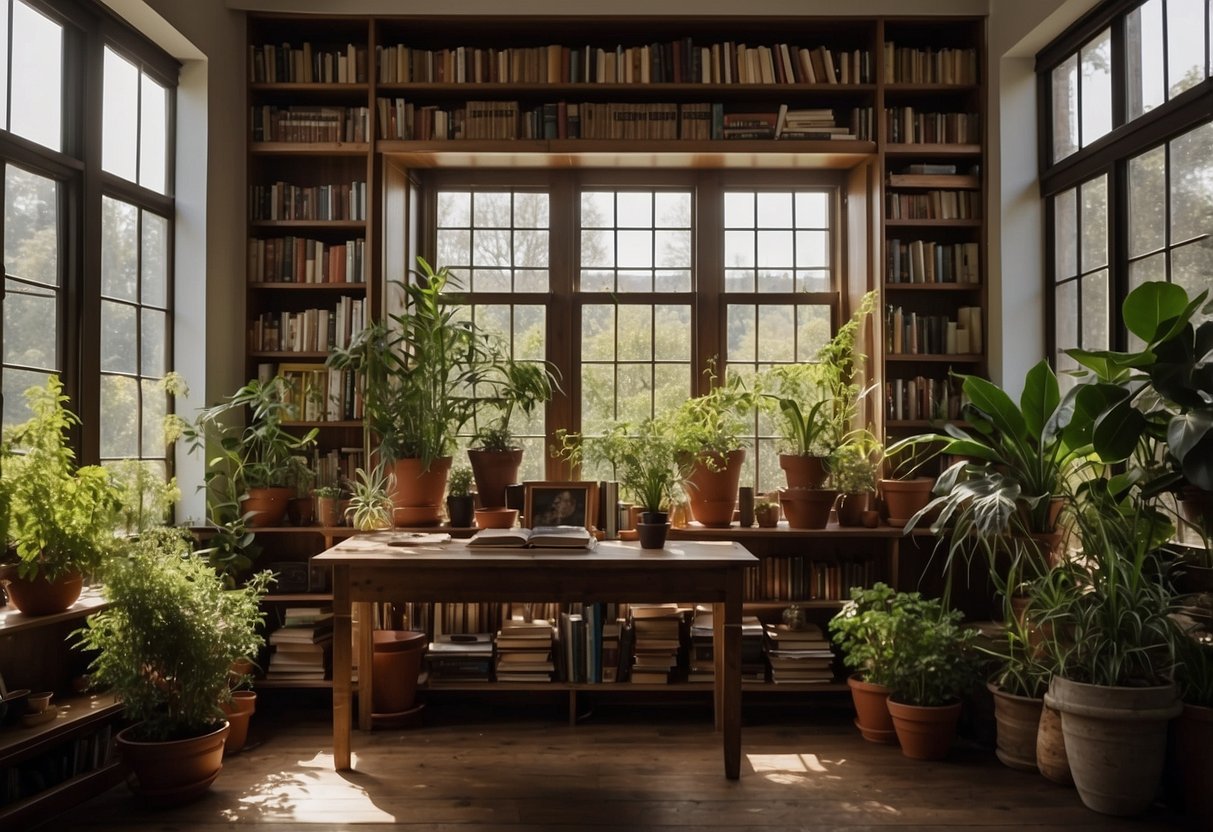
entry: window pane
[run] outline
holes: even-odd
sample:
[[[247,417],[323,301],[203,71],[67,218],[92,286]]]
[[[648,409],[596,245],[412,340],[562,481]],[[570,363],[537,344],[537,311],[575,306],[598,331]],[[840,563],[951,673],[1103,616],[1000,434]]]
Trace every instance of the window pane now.
[[[829,198],[826,193],[816,192],[803,192],[795,194],[796,225],[801,228],[828,228],[829,222]]]
[[[755,196],[751,193],[726,193],[724,197],[724,223],[726,228],[752,228],[755,224]]]
[[[619,361],[638,360],[650,361],[653,357],[652,335],[653,335],[652,307],[645,305],[629,305],[620,305],[617,312],[619,332],[617,353]]]
[[[140,375],[155,378],[161,378],[166,373],[167,316],[161,311],[146,308],[141,311],[140,354]]]
[[[136,66],[106,46],[103,69],[102,137],[102,163],[103,169],[130,181],[136,181],[138,141],[138,108],[139,72]]]
[[[1203,291],[1208,290],[1213,278],[1213,239],[1207,238],[1175,248],[1171,254],[1171,281],[1185,288],[1191,298]]]
[[[162,308],[167,307],[168,241],[168,220],[155,214],[142,212],[142,221],[141,302],[146,305]]]
[[[1070,281],[1056,286],[1054,318],[1057,357],[1057,368],[1061,368],[1064,362],[1072,361],[1062,354],[1064,350],[1078,347],[1078,312],[1077,281]]]
[[[137,301],[137,266],[138,260],[136,228],[137,211],[134,206],[109,197],[102,197],[102,295],[109,297],[131,301]]]
[[[610,228],[615,225],[614,216],[614,194],[610,192],[582,192],[580,202],[580,223],[583,228]]]
[[[1162,248],[1166,243],[1166,187],[1165,183],[1166,171],[1165,147],[1160,147],[1129,160],[1129,257],[1135,257]]]
[[[655,226],[661,228],[678,228],[689,229],[691,225],[691,197],[689,193],[683,192],[672,193],[668,192],[656,192],[655,197]]]
[[[20,69],[20,77],[12,84],[10,126],[11,132],[55,150],[62,150],[62,122],[63,100],[62,72],[63,58],[63,27],[18,0],[12,5],[12,65]]]
[[[136,308],[129,305],[103,301],[101,305],[101,370],[133,374],[137,372],[137,349]]]
[[[474,226],[483,227],[508,228],[510,224],[511,212],[511,195],[507,192],[476,192],[473,196],[473,214]]]
[[[471,231],[464,229],[444,229],[440,228],[437,232],[437,248],[438,262],[449,267],[465,266],[470,265],[471,237]]]
[[[1083,273],[1106,265],[1108,261],[1107,241],[1108,237],[1107,226],[1108,215],[1107,204],[1107,180],[1106,174],[1081,185],[1082,205],[1082,225],[1081,266]]]
[[[167,398],[157,380],[141,380],[140,385],[141,395],[142,443],[141,456],[163,456],[166,452],[166,445],[164,437],[164,421],[167,410]]]
[[[5,207],[4,254],[6,274],[53,286],[59,286],[59,239],[58,182],[9,165],[5,172]]]
[[[622,192],[617,194],[616,214],[617,218],[617,225],[622,228],[644,228],[651,227],[653,223],[652,206],[653,195],[649,193],[638,193]]]
[[[541,360],[545,358],[546,326],[546,307],[537,305],[519,305],[514,307],[513,338],[513,355],[516,360]]]
[[[145,74],[141,78],[139,183],[160,194],[166,193],[167,159],[167,107],[168,91]]]
[[[0,113],[7,114],[8,110],[7,104],[8,100],[8,65],[7,56],[9,40],[8,35],[8,14],[0,14]],[[7,129],[8,125],[4,115],[0,115],[0,127]]]
[[[758,226],[769,228],[792,228],[792,193],[758,193],[757,201]]]
[[[1109,290],[1107,269],[1082,277],[1082,327],[1081,338],[1082,346],[1087,349],[1106,349],[1110,346],[1109,335]]]
[[[615,357],[614,325],[615,319],[615,307],[603,304],[588,304],[582,307],[582,335],[581,356],[583,361],[613,361]]]
[[[796,309],[797,319],[797,361],[808,361],[820,350],[833,335],[831,321],[831,307],[823,304],[798,305]]]
[[[793,307],[786,305],[778,306],[760,306],[758,310],[758,335],[757,356],[760,363],[789,363],[795,361],[795,328],[793,320]]]
[[[1202,81],[1204,77],[1205,57],[1205,28],[1204,24],[1206,0],[1166,0],[1167,18],[1168,97],[1173,98]]]
[[[1078,58],[1075,54],[1052,71],[1052,103],[1053,161],[1058,161],[1070,155],[1078,150]]]
[[[1060,280],[1077,275],[1077,262],[1077,218],[1076,189],[1070,189],[1059,194],[1054,199],[1055,279]]]
[[[1149,0],[1141,6],[1129,13],[1126,18],[1127,106],[1127,117],[1131,120],[1163,103],[1167,99],[1164,72],[1163,29],[1162,22],[1162,0]]]
[[[10,279],[5,280],[3,359],[5,363],[37,368],[52,369],[57,367],[57,343],[55,322],[57,318],[57,294],[52,290]]]
[[[1171,230],[1170,241],[1173,246],[1199,235],[1213,232],[1213,123],[1208,123],[1173,140],[1170,145]]]
[[[615,420],[613,393],[616,389],[614,365],[602,364],[583,364],[581,370],[581,410],[582,432],[587,435],[602,434]]]
[[[451,227],[470,227],[471,194],[467,192],[440,191],[437,195],[437,224],[438,228]]]
[[[1081,49],[1082,79],[1082,145],[1087,146],[1110,131],[1112,126],[1111,97],[1111,39],[1110,30],[1105,30]]]
[[[1157,281],[1161,282],[1167,280],[1167,255],[1164,251],[1141,260],[1132,262],[1129,266],[1129,292],[1149,281]],[[1128,334],[1128,349],[1137,350],[1143,348],[1146,343],[1131,332]]]
[[[741,363],[754,363],[757,359],[757,310],[753,305],[738,305],[732,304],[727,307],[726,358],[728,364]]]
[[[3,398],[3,424],[5,428],[25,422],[31,415],[24,396],[24,391],[33,386],[44,387],[50,374],[5,367],[1,378]]]
[[[134,457],[139,456],[140,416],[138,385],[133,377],[102,375],[100,382],[101,395],[100,444],[100,455],[105,458]]]
[[[549,227],[549,196],[545,193],[534,193],[520,192],[514,194],[514,226],[520,228],[528,228],[545,229]]]

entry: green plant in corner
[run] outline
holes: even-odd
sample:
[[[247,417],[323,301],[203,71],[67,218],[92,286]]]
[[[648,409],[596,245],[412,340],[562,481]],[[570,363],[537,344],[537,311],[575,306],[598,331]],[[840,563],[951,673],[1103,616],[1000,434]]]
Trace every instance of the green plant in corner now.
[[[350,503],[345,513],[355,528],[364,531],[392,528],[394,504],[390,495],[393,487],[392,477],[378,467],[369,472],[359,467],[355,473],[355,478],[350,485]]]
[[[973,647],[978,631],[960,626],[964,614],[958,610],[946,610],[939,599],[925,599],[916,593],[898,593],[891,606],[889,625],[896,648],[892,668],[891,698],[903,704],[928,707],[947,705],[970,691],[978,678],[977,655]]]

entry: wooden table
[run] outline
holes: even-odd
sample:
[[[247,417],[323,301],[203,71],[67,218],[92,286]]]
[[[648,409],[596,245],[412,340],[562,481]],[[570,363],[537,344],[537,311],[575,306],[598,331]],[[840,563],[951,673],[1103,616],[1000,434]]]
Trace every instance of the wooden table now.
[[[743,571],[758,560],[735,541],[668,542],[664,550],[643,550],[635,543],[603,541],[592,552],[551,549],[469,548],[463,540],[434,545],[395,545],[405,536],[387,533],[349,538],[313,558],[333,570],[333,736],[335,769],[351,769],[352,647],[351,643],[352,603],[360,604],[359,687],[358,728],[371,729],[372,644],[369,604],[379,601],[514,602],[548,601],[709,602],[714,603],[715,724],[722,733],[726,777],[737,780],[740,773],[740,663]]]

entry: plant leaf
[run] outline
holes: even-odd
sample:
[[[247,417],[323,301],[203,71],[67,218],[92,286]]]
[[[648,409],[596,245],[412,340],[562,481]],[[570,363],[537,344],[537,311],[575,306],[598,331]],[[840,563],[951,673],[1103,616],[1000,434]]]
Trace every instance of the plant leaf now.
[[[1048,363],[1042,360],[1028,371],[1020,399],[1020,406],[1027,432],[1035,437],[1040,437],[1057,410],[1060,399],[1060,394],[1057,378]]]
[[[1096,420],[1092,440],[1096,452],[1103,462],[1116,462],[1125,460],[1132,454],[1146,427],[1146,418],[1126,400],[1113,407]]]
[[[964,376],[963,390],[971,405],[987,417],[1000,432],[1018,442],[1024,441],[1027,437],[1024,419],[1017,406],[1003,390],[987,380],[974,376]]]
[[[1172,321],[1183,314],[1188,302],[1187,294],[1183,287],[1176,284],[1160,282],[1147,282],[1133,290],[1125,299],[1122,308],[1125,323],[1130,332],[1150,344],[1155,343],[1158,339],[1160,329],[1165,322]]]

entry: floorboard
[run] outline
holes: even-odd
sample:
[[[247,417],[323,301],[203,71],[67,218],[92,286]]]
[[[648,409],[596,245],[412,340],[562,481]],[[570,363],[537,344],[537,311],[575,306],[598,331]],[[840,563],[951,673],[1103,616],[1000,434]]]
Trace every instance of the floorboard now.
[[[165,811],[147,810],[122,786],[58,818],[50,828],[72,832],[150,832],[161,830],[204,832],[263,824],[278,832],[329,830],[583,830],[587,829],[670,830],[936,830],[1145,830],[1181,827],[1180,819],[1160,804],[1136,820],[1107,818],[1085,809],[1074,791],[1001,766],[989,748],[962,739],[945,762],[926,763],[907,760],[897,748],[866,743],[857,735],[843,701],[820,707],[790,702],[746,711],[741,780],[724,779],[719,736],[712,730],[710,709],[701,704],[670,706],[609,702],[569,727],[561,707],[508,707],[489,698],[472,703],[430,703],[418,728],[354,733],[355,772],[333,772],[328,711],[321,708],[260,702],[245,750],[229,758],[211,793],[193,805]]]

